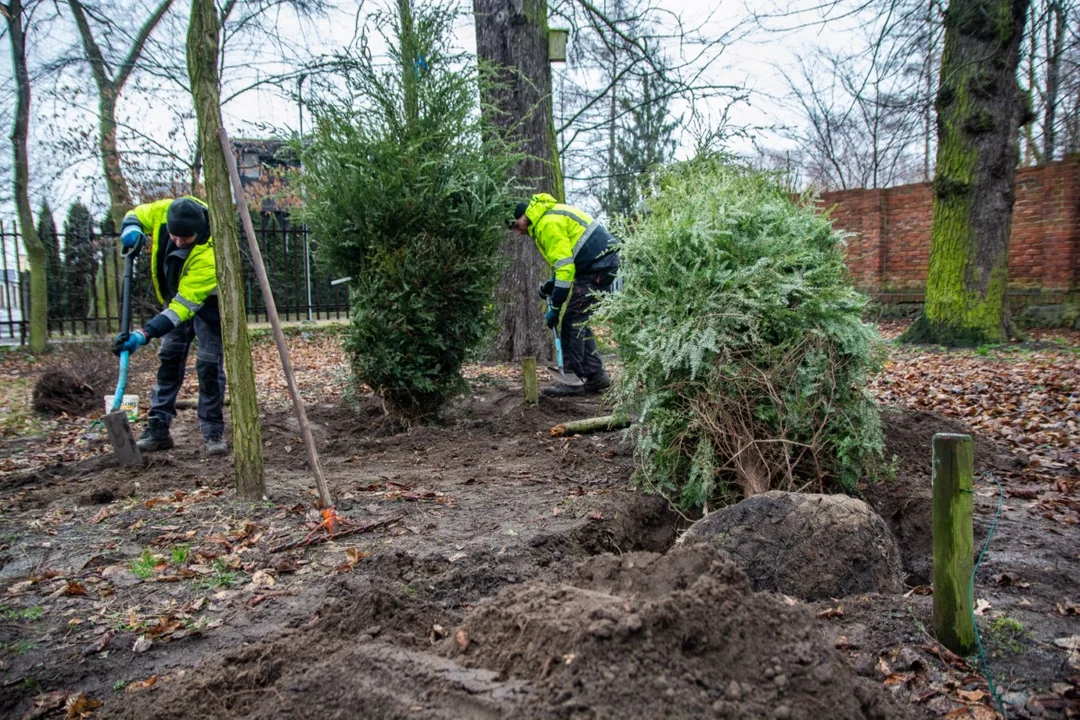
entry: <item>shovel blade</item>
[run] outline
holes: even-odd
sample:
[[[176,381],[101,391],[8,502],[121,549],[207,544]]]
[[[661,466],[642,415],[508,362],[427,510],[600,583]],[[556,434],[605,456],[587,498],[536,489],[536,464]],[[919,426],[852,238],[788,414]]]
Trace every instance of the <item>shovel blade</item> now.
[[[117,411],[103,415],[102,422],[106,429],[116,457],[118,462],[121,466],[140,466],[144,463],[142,456],[133,436],[126,411]]]

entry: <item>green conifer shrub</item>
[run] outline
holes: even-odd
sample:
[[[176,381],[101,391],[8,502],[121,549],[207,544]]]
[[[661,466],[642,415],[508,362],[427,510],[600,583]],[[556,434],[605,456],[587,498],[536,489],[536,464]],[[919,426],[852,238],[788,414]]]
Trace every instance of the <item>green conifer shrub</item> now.
[[[459,368],[466,359],[480,351],[493,326],[492,295],[502,267],[500,245],[504,237],[511,194],[508,182],[515,158],[493,130],[484,125],[478,102],[478,72],[449,46],[455,12],[432,4],[413,10],[402,0],[395,15],[384,17],[382,27],[391,47],[392,63],[360,59],[347,78],[347,94],[314,103],[315,131],[298,147],[304,168],[297,176],[304,202],[297,215],[312,230],[318,261],[338,277],[351,276],[351,327],[345,339],[355,382],[370,385],[401,413],[413,417],[430,415],[463,386]]]
[[[604,300],[600,317],[611,328],[624,368],[614,393],[618,411],[640,419],[631,429],[639,457],[638,482],[687,509],[774,489],[851,490],[856,481],[880,470],[883,451],[882,428],[876,405],[867,393],[867,381],[880,363],[877,331],[859,318],[867,299],[850,285],[842,252],[842,239],[806,197],[795,201],[768,176],[732,164],[719,157],[706,155],[671,167],[659,176],[658,191],[632,227],[621,228],[623,291]]]

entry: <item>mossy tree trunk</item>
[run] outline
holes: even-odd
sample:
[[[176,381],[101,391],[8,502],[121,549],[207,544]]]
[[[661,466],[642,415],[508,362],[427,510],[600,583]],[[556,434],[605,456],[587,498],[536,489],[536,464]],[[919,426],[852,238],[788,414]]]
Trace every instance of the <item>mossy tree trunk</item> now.
[[[205,185],[210,214],[218,282],[218,296],[221,310],[223,343],[231,404],[237,496],[244,499],[259,500],[265,496],[261,431],[252,360],[247,328],[236,220],[224,152],[218,141],[218,133],[221,125],[218,67],[220,26],[214,0],[192,0],[187,43],[187,62],[197,119],[203,161]]]
[[[494,82],[481,87],[481,100],[491,122],[507,130],[525,155],[514,172],[518,181],[533,192],[550,193],[562,202],[564,193],[553,119],[551,71],[548,56],[547,0],[473,0],[478,59],[495,69]],[[542,322],[542,308],[535,298],[535,287],[551,272],[531,242],[509,232],[502,251],[510,263],[497,288],[497,311],[500,330],[490,353],[494,359],[517,360],[529,356],[545,361],[553,356],[550,338]]]
[[[31,84],[26,55],[26,32],[29,25],[30,12],[20,0],[11,0],[0,5],[7,24],[16,88],[16,108],[11,138],[13,149],[13,190],[21,236],[28,260],[30,280],[30,347],[33,352],[45,351],[48,335],[48,307],[47,252],[36,231],[29,195],[29,165],[27,145],[30,118]]]
[[[1025,106],[1016,76],[1021,38],[1029,4],[1022,0],[951,0],[945,14],[945,40],[936,105],[938,134],[937,167],[935,172],[931,250],[925,302],[922,313],[902,339],[907,342],[930,342],[953,346],[972,346],[1009,339],[1012,328],[1006,303],[1009,240],[1018,159],[1018,133]]]

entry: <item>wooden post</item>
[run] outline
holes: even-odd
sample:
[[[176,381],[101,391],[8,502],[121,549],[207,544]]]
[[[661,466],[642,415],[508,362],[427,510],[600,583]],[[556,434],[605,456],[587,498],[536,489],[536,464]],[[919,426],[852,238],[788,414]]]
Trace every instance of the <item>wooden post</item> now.
[[[968,655],[977,649],[970,587],[973,569],[973,441],[969,435],[940,433],[933,436],[933,500],[932,523],[933,558],[933,623],[937,639],[950,650],[961,656]]]
[[[218,137],[225,159],[237,207],[250,250],[252,265],[258,280],[280,358],[288,389],[307,454],[308,463],[315,479],[323,508],[333,508],[334,503],[322,471],[315,442],[307,419],[305,407],[299,392],[273,294],[254,230],[236,163],[226,129],[222,126],[218,131]]]
[[[114,450],[115,457],[121,466],[140,466],[144,463],[141,453],[133,438],[126,411],[117,411],[103,415],[102,422],[106,429]]]
[[[536,357],[526,357],[522,359],[522,367],[524,390],[524,398],[526,403],[533,404],[538,404],[537,364]]]

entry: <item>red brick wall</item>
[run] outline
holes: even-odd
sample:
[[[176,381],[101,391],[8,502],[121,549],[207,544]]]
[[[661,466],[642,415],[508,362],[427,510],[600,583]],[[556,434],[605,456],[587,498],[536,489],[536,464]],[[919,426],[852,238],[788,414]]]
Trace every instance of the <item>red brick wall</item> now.
[[[932,215],[932,195],[928,183],[883,189],[865,189],[824,193],[821,198],[822,207],[829,208],[834,227],[854,234],[847,241],[847,259],[856,286],[872,295],[915,301],[920,300],[925,288],[929,256]],[[1023,168],[1017,174],[1017,195],[1012,223],[1009,258],[1010,291],[1018,295],[1063,295],[1080,290],[1080,155],[1038,168]]]

